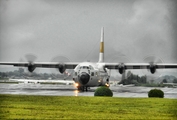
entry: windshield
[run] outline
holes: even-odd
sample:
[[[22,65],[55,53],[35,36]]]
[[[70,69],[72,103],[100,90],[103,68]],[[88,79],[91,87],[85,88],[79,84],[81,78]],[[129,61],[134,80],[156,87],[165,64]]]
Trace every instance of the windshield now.
[[[87,66],[81,66],[80,69],[89,69],[89,67]]]
[[[94,70],[94,67],[92,65],[86,66],[82,66],[78,65],[78,67],[77,65],[75,69],[77,70],[81,69],[85,69]]]

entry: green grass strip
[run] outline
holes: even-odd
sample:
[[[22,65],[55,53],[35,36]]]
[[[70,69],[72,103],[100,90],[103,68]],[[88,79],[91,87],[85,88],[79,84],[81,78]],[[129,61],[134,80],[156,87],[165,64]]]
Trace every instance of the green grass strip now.
[[[127,98],[105,97],[85,97],[63,96],[38,96],[18,95],[0,95],[0,118],[3,119],[147,119],[177,119],[177,99],[154,98]]]

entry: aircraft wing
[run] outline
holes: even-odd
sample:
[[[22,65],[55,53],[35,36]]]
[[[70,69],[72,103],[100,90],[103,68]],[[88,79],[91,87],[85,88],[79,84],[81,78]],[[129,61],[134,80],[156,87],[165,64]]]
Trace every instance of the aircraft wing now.
[[[170,69],[177,68],[177,64],[165,63],[105,63],[104,67],[108,69],[118,69],[121,74],[122,74],[124,70],[131,69],[148,69],[152,72],[150,73],[155,73],[156,69]]]
[[[154,64],[147,63],[123,63],[117,64],[119,63],[105,63],[105,68],[112,69],[116,69],[120,67],[124,67],[126,69],[149,69],[150,67],[154,67],[158,69],[164,69],[177,68],[177,64],[165,63],[152,63]]]
[[[36,67],[47,68],[55,68],[59,69],[60,74],[61,73],[65,73],[63,72],[67,69],[74,69],[78,64],[79,63],[67,62],[62,63],[56,62],[0,62],[0,65],[11,65],[19,67],[28,67],[28,69],[31,73],[32,72],[34,71]]]
[[[32,62],[34,63],[26,62],[0,62],[0,65],[11,65],[19,67],[27,67],[32,66],[36,67],[49,68],[59,68],[59,65],[65,65],[63,66],[67,69],[74,69],[78,64],[79,63],[67,62],[62,63],[56,62]]]

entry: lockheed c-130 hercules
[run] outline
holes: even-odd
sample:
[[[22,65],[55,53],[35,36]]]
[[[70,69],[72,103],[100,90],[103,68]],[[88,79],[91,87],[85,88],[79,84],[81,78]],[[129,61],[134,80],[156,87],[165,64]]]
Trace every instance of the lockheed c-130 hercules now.
[[[120,74],[124,73],[126,69],[148,69],[153,75],[156,71],[156,69],[166,69],[177,68],[177,64],[157,63],[108,63],[104,62],[104,28],[102,28],[101,32],[100,51],[99,56],[99,60],[97,63],[89,62],[76,63],[72,62],[65,62],[61,63],[55,62],[0,62],[0,65],[12,65],[18,67],[27,67],[30,72],[32,72],[34,71],[36,67],[49,68],[56,68],[58,69],[60,73],[64,73],[66,69],[74,69],[73,76],[73,80],[77,86],[78,89],[81,90],[87,90],[88,87],[103,86],[109,86],[109,80],[110,76],[109,74],[109,70],[114,69],[118,70]]]

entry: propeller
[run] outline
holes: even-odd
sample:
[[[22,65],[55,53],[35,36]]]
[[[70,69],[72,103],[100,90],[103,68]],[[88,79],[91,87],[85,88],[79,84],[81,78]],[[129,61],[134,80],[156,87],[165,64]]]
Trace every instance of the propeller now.
[[[37,58],[34,54],[26,54],[25,57],[29,63],[33,63]]]
[[[58,67],[60,68],[55,69],[57,70],[51,69],[52,74],[53,73],[56,73],[56,70],[58,74],[58,71],[61,75],[62,73],[65,80],[66,79],[71,76],[74,71],[69,69],[64,70],[66,69],[65,68],[64,65],[65,67],[64,63],[66,62],[70,62],[70,59],[66,57],[61,55],[62,56],[58,55],[60,56],[57,56],[53,58],[52,58],[51,62],[57,62],[59,66]]]
[[[114,63],[119,63],[118,68],[118,70],[112,70],[111,69],[110,76],[111,76],[116,80],[120,80],[120,77],[122,80],[122,76],[123,74],[123,76],[126,80],[131,74],[125,74],[129,72],[126,72],[124,63],[130,63],[131,60],[125,55],[123,54],[119,54],[121,55],[114,55],[108,58],[112,58],[108,61]],[[119,74],[118,73],[117,75],[117,71],[120,71],[118,72],[122,74]]]
[[[25,55],[25,57],[28,62],[30,64],[28,65],[28,70],[29,70],[29,72],[33,72],[35,70],[35,72],[39,72],[39,69],[36,69],[35,65],[33,64],[35,60],[36,61],[37,58],[36,55],[30,53]],[[35,69],[36,69],[36,70]]]
[[[163,73],[158,72],[156,68],[156,64],[160,63],[164,63],[162,59],[160,57],[153,55],[148,55],[150,56],[146,56],[143,60],[144,63],[149,63],[149,65],[150,65],[148,69],[143,69],[141,70],[143,74],[147,75],[154,74],[158,76],[159,76]],[[164,68],[160,69],[163,70],[163,69]]]
[[[19,61],[22,62],[28,61],[28,66],[27,70],[28,68],[28,74],[27,72],[28,76],[32,76],[34,76],[32,75],[39,72],[39,69],[36,69],[35,65],[33,65],[34,61],[37,59],[36,55],[29,53],[30,54],[26,54],[23,59],[22,57]],[[35,73],[33,72],[35,69]],[[25,57],[26,60],[24,60]]]

